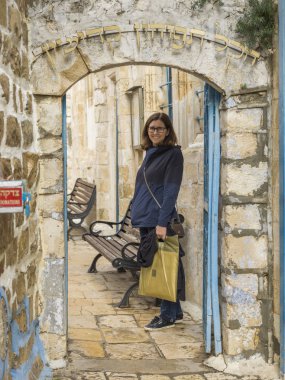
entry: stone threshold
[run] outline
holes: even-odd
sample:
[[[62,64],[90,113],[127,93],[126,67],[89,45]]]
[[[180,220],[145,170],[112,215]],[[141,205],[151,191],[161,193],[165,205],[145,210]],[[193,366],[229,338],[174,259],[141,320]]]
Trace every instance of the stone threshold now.
[[[73,359],[68,368],[61,373],[65,375],[68,373],[76,371],[80,374],[80,371],[89,372],[87,371],[106,372],[146,374],[158,374],[162,375],[165,374],[169,375],[180,374],[205,373],[212,373],[216,371],[197,362],[197,360],[187,359],[153,359],[133,360],[111,359],[83,359]]]

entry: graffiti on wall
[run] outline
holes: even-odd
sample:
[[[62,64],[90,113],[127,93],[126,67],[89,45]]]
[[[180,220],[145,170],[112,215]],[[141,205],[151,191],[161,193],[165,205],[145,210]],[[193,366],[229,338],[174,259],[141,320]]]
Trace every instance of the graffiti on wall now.
[[[26,296],[18,308],[13,319],[11,311],[9,307],[5,289],[0,288],[0,376],[1,379],[8,378],[8,374],[15,380],[21,380],[34,378],[42,380],[52,378],[52,370],[47,366],[44,352],[44,348],[39,335],[39,319],[31,320],[29,299]]]

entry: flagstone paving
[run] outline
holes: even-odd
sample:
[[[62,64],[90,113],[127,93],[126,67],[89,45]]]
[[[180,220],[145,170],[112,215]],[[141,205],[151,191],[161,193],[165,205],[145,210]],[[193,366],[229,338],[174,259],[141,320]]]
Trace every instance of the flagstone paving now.
[[[68,368],[61,370],[55,371],[53,379],[68,380],[128,380],[232,380],[240,377],[220,373],[204,365],[203,361],[207,356],[204,352],[201,321],[194,321],[188,313],[184,312],[184,321],[173,328],[161,331],[146,332],[143,328],[160,310],[154,306],[154,299],[135,296],[130,298],[130,308],[118,309],[117,304],[121,299],[125,291],[133,281],[130,273],[118,273],[106,259],[102,258],[98,261],[98,273],[87,273],[88,268],[96,252],[84,240],[70,240],[69,246],[68,335]],[[256,380],[260,377],[247,377],[247,380]]]

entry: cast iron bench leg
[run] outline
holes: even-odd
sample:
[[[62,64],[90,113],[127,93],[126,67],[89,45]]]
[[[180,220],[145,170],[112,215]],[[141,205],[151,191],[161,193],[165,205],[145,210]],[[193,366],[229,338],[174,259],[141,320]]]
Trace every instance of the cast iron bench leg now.
[[[129,298],[133,290],[137,287],[138,287],[139,282],[135,282],[137,283],[132,284],[125,293],[122,299],[117,306],[117,307],[122,308],[128,308],[129,306]]]
[[[88,273],[97,273],[97,271],[96,264],[98,260],[98,259],[103,255],[99,253],[93,260],[91,265],[88,270]]]

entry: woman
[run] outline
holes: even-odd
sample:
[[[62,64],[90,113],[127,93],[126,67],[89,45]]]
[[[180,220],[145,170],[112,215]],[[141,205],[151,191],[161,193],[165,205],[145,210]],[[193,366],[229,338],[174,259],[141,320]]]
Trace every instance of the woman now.
[[[154,113],[147,120],[142,133],[142,147],[146,150],[146,154],[142,164],[137,174],[135,189],[131,211],[132,225],[140,229],[141,238],[154,231],[158,239],[165,240],[167,235],[175,235],[170,226],[171,219],[177,215],[175,206],[182,179],[183,169],[183,158],[180,146],[177,145],[177,138],[171,121],[167,114],[163,113]],[[184,273],[181,258],[184,254],[180,246],[180,254],[178,274],[178,288],[177,301],[173,302],[165,300],[161,302],[160,316],[156,316],[150,323],[145,326],[145,330],[155,330],[173,327],[176,322],[183,319],[183,313],[180,304],[180,300],[185,300],[185,284]]]

